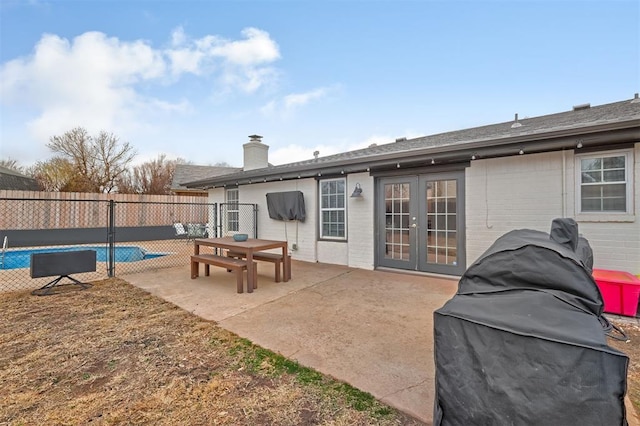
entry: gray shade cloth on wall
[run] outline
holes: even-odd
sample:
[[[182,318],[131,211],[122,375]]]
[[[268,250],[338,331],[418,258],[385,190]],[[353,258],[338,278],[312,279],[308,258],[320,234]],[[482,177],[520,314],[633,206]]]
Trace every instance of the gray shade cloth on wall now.
[[[267,193],[266,196],[268,212],[271,219],[280,220],[298,220],[304,222],[306,217],[304,197],[302,191],[288,191],[286,192]]]
[[[434,313],[434,334],[436,377],[436,393],[433,425],[627,425],[624,402],[628,359],[625,354],[609,346],[602,321],[603,299],[591,273],[592,253],[587,241],[578,234],[577,225],[570,219],[555,219],[550,234],[532,230],[515,230],[500,237],[461,277],[456,295]]]

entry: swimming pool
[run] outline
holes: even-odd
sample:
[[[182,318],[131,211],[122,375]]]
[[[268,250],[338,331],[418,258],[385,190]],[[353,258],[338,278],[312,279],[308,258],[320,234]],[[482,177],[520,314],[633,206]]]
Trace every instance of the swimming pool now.
[[[107,256],[108,248],[104,246],[73,246],[73,247],[15,250],[8,250],[4,253],[0,253],[0,270],[5,269],[10,269],[29,268],[30,264],[31,254],[39,253],[62,252],[85,250],[92,250],[96,251],[96,262],[107,262]],[[115,246],[115,262],[133,262],[160,257],[166,255],[165,253],[148,253],[144,248],[136,246]]]

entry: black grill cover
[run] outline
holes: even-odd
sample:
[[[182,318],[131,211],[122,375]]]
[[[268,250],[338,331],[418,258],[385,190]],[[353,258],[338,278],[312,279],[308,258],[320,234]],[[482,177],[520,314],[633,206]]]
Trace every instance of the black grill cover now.
[[[268,212],[271,219],[287,221],[290,220],[298,220],[304,222],[306,217],[304,198],[302,191],[286,191],[288,192],[267,193],[266,196]]]
[[[624,402],[628,356],[608,345],[601,320],[603,305],[601,294],[591,275],[592,251],[587,241],[578,234],[577,224],[572,219],[555,219],[550,234],[532,230],[516,230],[503,235],[465,272],[460,280],[457,294],[434,313],[434,336],[436,377],[434,425],[627,425]]]

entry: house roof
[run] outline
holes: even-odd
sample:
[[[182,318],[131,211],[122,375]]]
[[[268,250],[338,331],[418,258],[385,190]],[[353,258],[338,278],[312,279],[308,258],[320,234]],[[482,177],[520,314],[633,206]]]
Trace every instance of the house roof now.
[[[569,111],[542,116],[522,119],[410,139],[399,139],[395,142],[298,162],[247,171],[242,171],[189,182],[185,186],[192,188],[209,188],[227,185],[240,185],[254,182],[293,179],[313,176],[393,169],[399,167],[423,167],[433,164],[444,165],[467,162],[473,158],[488,158],[576,148],[580,142],[582,148],[593,148],[640,141],[640,100],[637,94],[635,98],[599,106],[579,105]]]
[[[241,170],[240,168],[215,166],[206,166],[187,164],[177,164],[175,169],[171,187],[171,191],[193,191],[198,188],[189,188],[183,185],[188,182],[210,178],[225,174],[233,173]]]
[[[11,169],[0,166],[0,189],[5,190],[18,190],[39,191],[40,189],[36,180]]]

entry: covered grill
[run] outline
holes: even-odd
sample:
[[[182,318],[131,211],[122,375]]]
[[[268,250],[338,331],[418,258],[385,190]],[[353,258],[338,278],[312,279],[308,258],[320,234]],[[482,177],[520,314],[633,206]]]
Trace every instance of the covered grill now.
[[[436,385],[434,425],[627,425],[624,402],[628,356],[607,344],[604,326],[608,322],[602,317],[603,299],[591,274],[592,252],[587,241],[579,236],[577,224],[572,219],[555,219],[550,234],[532,230],[515,230],[500,237],[461,277],[456,295],[434,313],[434,330]]]

